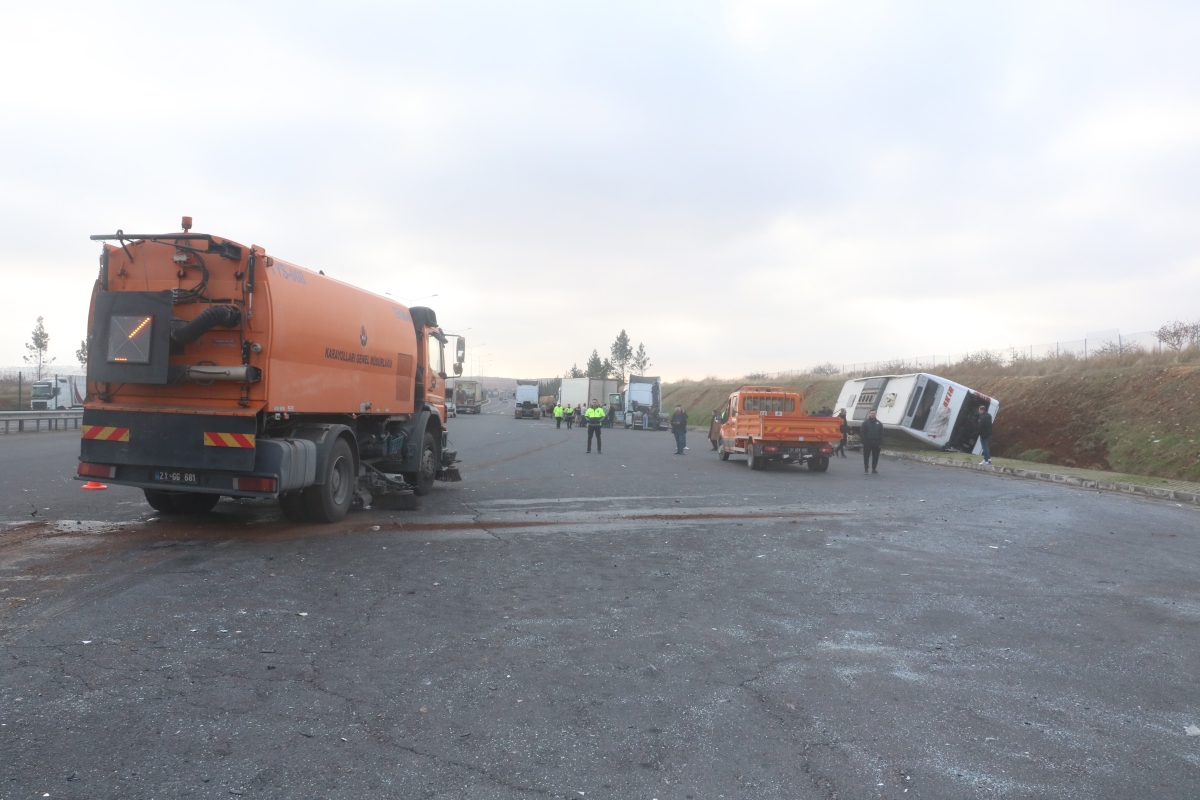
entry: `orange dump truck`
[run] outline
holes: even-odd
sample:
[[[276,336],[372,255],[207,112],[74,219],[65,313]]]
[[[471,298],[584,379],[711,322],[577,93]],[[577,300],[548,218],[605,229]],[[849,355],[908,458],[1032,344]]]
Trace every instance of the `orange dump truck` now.
[[[728,460],[730,454],[745,454],[750,469],[757,470],[768,462],[807,464],[810,471],[826,472],[835,446],[841,439],[840,418],[809,416],[805,409],[803,392],[792,389],[746,385],[732,393],[721,416],[720,437],[718,452],[721,460]]]
[[[142,488],[150,505],[161,512],[196,513],[211,510],[221,496],[278,498],[286,517],[298,521],[337,521],[357,502],[429,492],[435,479],[459,480],[445,429],[446,338],[430,308],[411,307],[269,256],[262,248],[190,231],[191,220],[185,216],[182,232],[163,234],[115,234],[90,237],[104,242],[87,328],[89,357],[78,480],[99,480]],[[460,375],[465,342],[458,337],[453,372]]]

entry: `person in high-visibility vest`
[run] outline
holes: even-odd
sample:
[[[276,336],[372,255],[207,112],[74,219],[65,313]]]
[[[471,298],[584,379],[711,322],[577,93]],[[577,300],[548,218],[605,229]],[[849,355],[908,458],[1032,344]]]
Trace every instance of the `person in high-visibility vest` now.
[[[556,423],[556,428],[561,428],[564,410],[561,403],[556,403],[553,409],[553,413]]]
[[[587,424],[587,453],[591,453],[591,442],[594,435],[596,441],[597,453],[601,453],[601,429],[606,417],[605,411],[599,407],[599,400],[593,399],[590,406],[586,410],[584,414]]]
[[[575,416],[571,405],[564,406],[564,419],[568,429],[571,429],[575,421]]]

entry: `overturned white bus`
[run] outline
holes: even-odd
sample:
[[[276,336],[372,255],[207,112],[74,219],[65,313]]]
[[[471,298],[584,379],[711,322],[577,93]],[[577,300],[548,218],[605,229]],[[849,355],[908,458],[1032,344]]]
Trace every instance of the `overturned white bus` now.
[[[849,425],[856,429],[873,409],[886,429],[899,430],[926,444],[942,449],[978,454],[982,452],[978,437],[978,408],[985,405],[994,419],[998,412],[998,401],[959,383],[927,373],[913,374],[876,376],[849,380],[844,384],[835,407],[835,413],[845,408]]]

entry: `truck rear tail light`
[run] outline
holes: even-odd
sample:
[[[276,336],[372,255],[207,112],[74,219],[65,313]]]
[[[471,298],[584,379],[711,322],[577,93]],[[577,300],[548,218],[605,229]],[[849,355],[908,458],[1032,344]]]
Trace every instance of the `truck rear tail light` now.
[[[276,492],[276,478],[242,477],[235,477],[233,480],[233,488],[236,490],[262,492]]]
[[[835,450],[831,447],[819,447],[819,453],[823,454],[828,455],[832,454]]]
[[[81,462],[78,468],[78,474],[82,476],[93,477],[107,478],[111,479],[116,477],[117,467],[112,465],[97,464]]]
[[[771,445],[766,445],[761,448],[763,452],[774,453],[779,451],[779,447]]]

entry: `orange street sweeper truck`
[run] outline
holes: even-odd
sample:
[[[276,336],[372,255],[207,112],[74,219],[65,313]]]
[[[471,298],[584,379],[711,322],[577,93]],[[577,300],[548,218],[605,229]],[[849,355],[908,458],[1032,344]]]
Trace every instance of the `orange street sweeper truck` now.
[[[354,504],[429,492],[435,480],[459,480],[455,453],[448,445],[445,423],[446,337],[431,308],[411,307],[269,256],[263,248],[191,231],[191,218],[184,217],[181,232],[162,234],[115,234],[90,237],[105,242],[90,307],[87,383],[78,478],[140,487],[152,507],[167,514],[211,511],[221,496],[278,498],[285,516],[296,521],[335,522]],[[452,371],[460,375],[465,343],[458,337]]]

